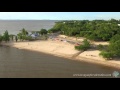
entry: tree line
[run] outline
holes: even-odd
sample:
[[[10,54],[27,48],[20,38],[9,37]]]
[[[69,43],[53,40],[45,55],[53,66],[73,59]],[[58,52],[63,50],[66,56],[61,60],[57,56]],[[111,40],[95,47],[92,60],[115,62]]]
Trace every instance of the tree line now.
[[[3,34],[4,35],[0,35],[0,42],[5,41],[5,42],[9,42],[10,40],[14,41],[12,40],[15,39],[17,43],[18,40],[22,41],[25,40],[30,40],[28,41],[33,40],[31,36],[27,35],[29,34],[27,30],[23,28],[21,31],[20,29],[20,31],[17,35],[9,34],[10,33],[6,30]],[[42,29],[39,31],[32,31],[32,34],[37,33],[41,34],[42,35],[46,35],[48,33],[46,29]]]
[[[66,21],[56,22],[56,23],[53,28],[49,29],[48,32],[54,32],[52,33],[56,32],[61,31],[61,35],[62,34],[69,36],[84,37],[91,40],[98,41],[109,41],[111,38],[112,37],[117,34],[120,34],[120,26],[117,24],[120,24],[120,20],[110,19],[112,20],[91,20],[93,21],[88,20],[72,21]]]

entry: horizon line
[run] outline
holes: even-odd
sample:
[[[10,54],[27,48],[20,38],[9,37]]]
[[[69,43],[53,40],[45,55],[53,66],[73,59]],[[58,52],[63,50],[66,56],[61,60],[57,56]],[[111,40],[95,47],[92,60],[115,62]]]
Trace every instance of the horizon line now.
[[[0,20],[57,20],[57,19],[0,19]],[[111,19],[120,20],[120,19],[111,18],[111,19],[92,19],[92,20],[111,20]],[[70,21],[70,20],[90,20],[91,21],[90,19],[68,19]],[[64,20],[61,20],[61,21],[65,21],[65,19]],[[59,21],[60,21],[60,20]]]

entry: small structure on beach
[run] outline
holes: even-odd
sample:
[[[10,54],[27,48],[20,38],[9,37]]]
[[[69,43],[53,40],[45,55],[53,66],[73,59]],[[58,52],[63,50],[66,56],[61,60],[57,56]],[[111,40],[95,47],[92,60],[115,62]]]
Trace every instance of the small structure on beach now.
[[[30,33],[27,35],[33,37],[31,38],[36,38],[40,35],[39,34],[35,32],[36,33]]]
[[[120,26],[120,24],[117,25]]]

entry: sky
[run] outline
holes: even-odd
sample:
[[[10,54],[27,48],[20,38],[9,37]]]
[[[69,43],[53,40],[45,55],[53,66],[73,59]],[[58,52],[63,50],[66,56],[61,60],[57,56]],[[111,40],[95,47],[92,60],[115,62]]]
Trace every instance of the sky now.
[[[0,12],[0,20],[92,20],[99,19],[108,20],[112,18],[114,19],[118,19],[119,21],[120,17],[120,12]]]

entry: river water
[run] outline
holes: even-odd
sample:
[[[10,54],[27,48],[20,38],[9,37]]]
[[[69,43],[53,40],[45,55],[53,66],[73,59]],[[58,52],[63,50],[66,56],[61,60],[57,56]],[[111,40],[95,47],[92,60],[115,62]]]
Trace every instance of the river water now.
[[[0,20],[0,34],[2,34],[6,31],[4,30],[9,30],[7,31],[11,34],[17,34],[21,31],[20,30],[24,28],[28,31],[41,31],[39,30],[43,28],[48,30],[48,29],[52,28],[55,24],[55,22],[57,22],[57,20]]]
[[[83,76],[74,76],[77,74],[97,74],[111,74],[115,71],[119,71],[120,73],[120,70],[117,70],[117,69],[104,66],[87,63],[73,60],[71,60],[63,58],[57,57],[50,55],[36,52],[25,50],[20,50],[15,48],[3,46],[0,46],[0,78],[83,78],[81,77],[86,78]],[[98,76],[102,78],[103,78],[102,76]],[[112,78],[108,76],[107,76],[108,78]],[[97,76],[96,78],[98,78]]]

